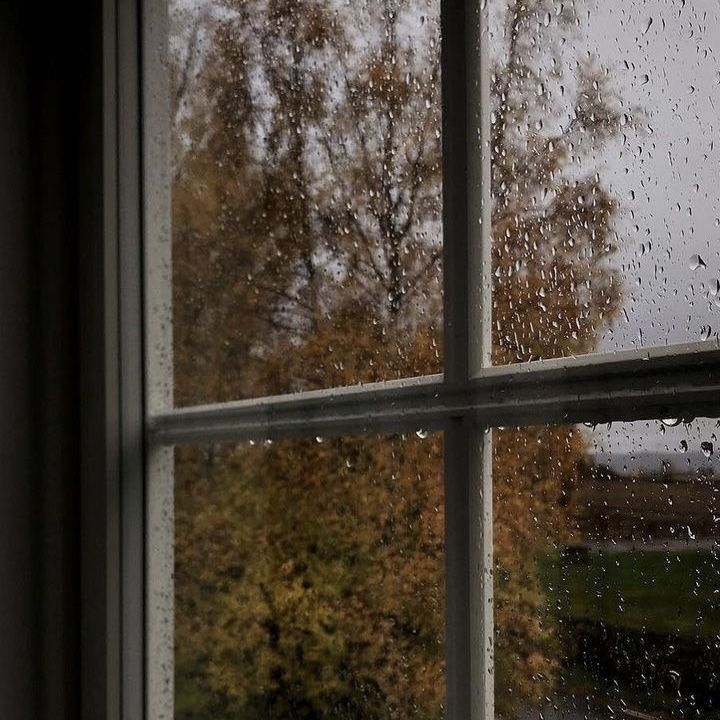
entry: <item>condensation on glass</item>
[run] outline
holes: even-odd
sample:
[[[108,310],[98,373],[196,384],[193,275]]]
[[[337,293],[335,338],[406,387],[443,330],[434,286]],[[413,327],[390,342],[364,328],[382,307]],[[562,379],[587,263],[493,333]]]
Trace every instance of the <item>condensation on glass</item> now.
[[[713,0],[662,2],[655,0],[529,0],[488,2],[492,109],[489,153],[492,166],[493,358],[496,364],[688,342],[717,341],[720,324],[720,183],[716,180],[720,156],[718,134],[720,5]]]
[[[278,394],[439,372],[442,352],[441,173],[439,0],[371,0],[354,4],[338,0],[170,0],[170,35],[172,155],[172,242],[175,403],[181,406]]]
[[[667,419],[596,426],[564,426],[505,428],[494,431],[493,477],[494,491],[495,699],[498,716],[510,720],[530,718],[717,718],[720,714],[720,466],[716,452],[720,422],[703,418],[689,422]]]
[[[444,715],[444,504],[441,436],[421,432],[409,436],[321,438],[253,444],[178,447],[175,456],[175,719],[183,720],[323,718],[440,720]]]

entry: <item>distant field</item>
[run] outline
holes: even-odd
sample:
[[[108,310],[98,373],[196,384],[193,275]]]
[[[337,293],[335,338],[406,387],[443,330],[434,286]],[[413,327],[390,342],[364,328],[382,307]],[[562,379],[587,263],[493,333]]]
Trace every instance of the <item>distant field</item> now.
[[[574,620],[601,621],[616,628],[665,634],[688,638],[713,636],[720,633],[720,557],[708,550],[679,552],[640,551],[612,554],[593,553],[587,559],[573,562],[557,558],[545,558],[539,562],[539,577],[547,593],[548,605],[558,616]]]

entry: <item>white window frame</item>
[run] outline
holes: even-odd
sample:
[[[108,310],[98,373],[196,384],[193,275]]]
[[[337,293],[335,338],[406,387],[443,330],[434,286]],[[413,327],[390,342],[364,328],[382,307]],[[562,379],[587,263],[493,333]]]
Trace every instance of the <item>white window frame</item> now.
[[[178,409],[173,407],[171,278],[169,93],[167,0],[104,0],[106,61],[104,72],[106,169],[106,272],[118,281],[105,290],[118,299],[105,330],[117,350],[118,366],[108,370],[116,384],[119,459],[116,481],[120,493],[105,500],[122,508],[108,546],[106,623],[106,716],[126,720],[169,720],[173,715],[173,445],[356,433],[392,433],[421,428],[444,432],[446,525],[446,720],[493,720],[492,583],[491,427],[500,426],[720,415],[720,347],[710,342],[491,367],[489,348],[491,313],[489,162],[483,139],[488,137],[489,121],[483,0],[441,0],[443,137],[444,375]]]

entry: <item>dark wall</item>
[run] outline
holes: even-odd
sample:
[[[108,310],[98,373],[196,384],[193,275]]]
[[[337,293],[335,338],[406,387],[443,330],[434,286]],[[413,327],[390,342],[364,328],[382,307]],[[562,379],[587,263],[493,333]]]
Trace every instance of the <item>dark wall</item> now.
[[[32,444],[38,488],[35,504],[39,542],[36,549],[38,574],[38,669],[36,717],[46,720],[68,720],[79,717],[80,620],[79,593],[80,578],[79,561],[80,452],[79,425],[79,354],[81,346],[78,329],[78,266],[80,247],[78,228],[78,96],[86,91],[78,82],[81,78],[77,54],[82,26],[77,23],[78,7],[46,3],[41,15],[46,21],[37,23],[37,6],[27,14],[26,34],[29,57],[31,244],[31,306],[33,329],[32,395],[34,424]]]
[[[38,568],[38,483],[31,432],[34,423],[31,360],[34,341],[32,284],[31,179],[30,122],[28,58],[22,16],[11,1],[0,4],[0,717],[14,719],[35,717],[37,695],[39,619]]]
[[[78,718],[80,689],[79,586],[80,439],[79,434],[79,316],[78,270],[81,253],[77,219],[82,211],[78,183],[83,170],[80,152],[79,118],[90,75],[82,69],[84,47],[89,41],[89,22],[82,19],[90,3],[60,4],[6,0],[0,3],[0,718],[6,720]]]

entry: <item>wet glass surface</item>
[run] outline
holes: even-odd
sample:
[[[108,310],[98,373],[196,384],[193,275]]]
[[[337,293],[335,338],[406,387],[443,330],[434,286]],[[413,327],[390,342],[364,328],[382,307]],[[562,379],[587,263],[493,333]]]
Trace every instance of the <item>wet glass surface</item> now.
[[[441,164],[438,1],[232,0],[189,2],[171,2],[174,384],[177,405],[233,400],[442,371]],[[720,151],[716,146],[720,72],[713,41],[720,35],[720,8],[715,2],[501,0],[488,5],[491,64],[492,360],[497,364],[695,341],[716,342],[720,299]],[[323,440],[178,449],[176,460],[176,717],[186,720],[254,718],[440,718],[444,712],[442,451],[437,437]],[[670,420],[591,427],[495,429],[493,455],[495,582],[495,701],[500,718],[720,718],[717,670],[720,665],[720,513],[715,420]]]
[[[530,0],[489,2],[492,112],[490,141],[494,304],[493,355],[496,364],[695,341],[717,341],[720,306],[720,188],[716,179],[720,150],[717,143],[720,66],[716,43],[720,30],[720,7],[714,0],[678,1],[642,0]]]
[[[352,5],[338,0],[172,0],[170,5],[172,96],[172,235],[175,404],[199,404],[435,373],[441,369],[442,337],[440,72],[439,65],[439,0],[375,0]]]
[[[716,454],[718,422],[700,419],[688,424],[672,420],[613,424],[609,427],[561,426],[494,430],[495,693],[498,716],[509,719],[550,718],[579,719],[720,717],[720,491],[720,468]]]
[[[175,719],[186,720],[321,718],[351,720],[410,718],[438,720],[444,716],[444,522],[441,437],[424,433],[407,437],[319,439],[236,446],[180,447],[175,453]]]

